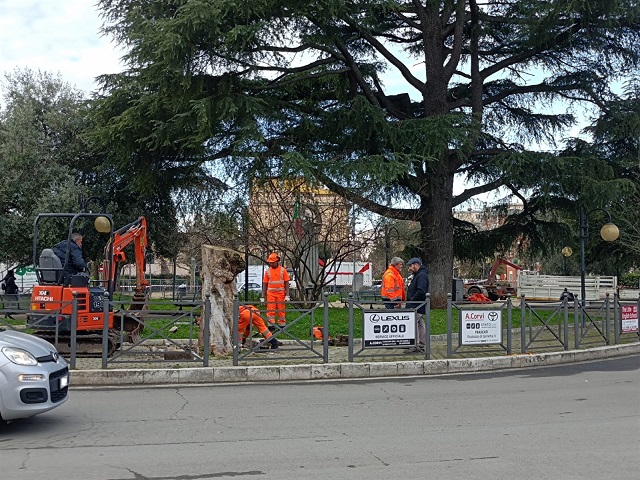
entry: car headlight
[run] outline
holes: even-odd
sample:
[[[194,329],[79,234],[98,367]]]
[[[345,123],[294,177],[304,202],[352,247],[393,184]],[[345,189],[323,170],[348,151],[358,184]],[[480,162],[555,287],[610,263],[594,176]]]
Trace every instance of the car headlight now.
[[[37,365],[38,362],[34,356],[28,352],[22,349],[11,347],[2,347],[2,353],[6,356],[8,360],[15,364],[19,365],[28,366],[32,366]]]

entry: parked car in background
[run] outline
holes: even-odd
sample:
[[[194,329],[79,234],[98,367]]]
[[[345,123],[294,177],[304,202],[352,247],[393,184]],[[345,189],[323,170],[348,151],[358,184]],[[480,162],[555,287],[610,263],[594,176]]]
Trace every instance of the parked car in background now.
[[[46,412],[63,404],[68,399],[69,377],[68,365],[64,358],[60,356],[52,344],[38,337],[20,331],[8,330],[0,332],[0,421],[8,422],[17,419],[29,417]]]
[[[248,291],[251,292],[258,292],[258,293],[262,291],[262,289],[260,285],[256,283],[248,283]],[[237,287],[239,293],[245,291],[245,285],[244,283],[242,284],[238,284]]]

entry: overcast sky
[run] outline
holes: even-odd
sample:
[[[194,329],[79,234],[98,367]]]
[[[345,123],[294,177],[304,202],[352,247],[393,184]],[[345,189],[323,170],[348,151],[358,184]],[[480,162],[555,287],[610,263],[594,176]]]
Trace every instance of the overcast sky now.
[[[60,74],[63,80],[80,89],[89,92],[97,88],[93,80],[98,74],[118,72],[121,68],[119,61],[121,54],[107,38],[100,35],[99,30],[102,22],[95,5],[95,0],[0,0],[0,81],[4,81],[4,75],[13,71],[17,68],[26,68]]]
[[[0,0],[0,82],[4,82],[4,74],[13,72],[16,68],[46,71],[55,74],[60,74],[63,80],[88,94],[97,88],[94,79],[101,74],[119,72],[122,68],[119,60],[122,54],[109,39],[100,35],[102,20],[95,6],[96,0]],[[393,89],[394,78],[389,78],[387,84]]]

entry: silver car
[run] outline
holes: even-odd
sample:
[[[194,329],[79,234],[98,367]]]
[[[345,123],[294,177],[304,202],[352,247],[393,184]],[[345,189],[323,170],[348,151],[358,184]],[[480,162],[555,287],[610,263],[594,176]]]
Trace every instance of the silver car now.
[[[248,288],[249,292],[258,292],[258,293],[262,292],[262,288],[260,284],[256,283],[248,283]],[[245,285],[246,284],[242,283],[241,284],[237,284],[237,291],[242,294],[245,290]]]
[[[0,331],[0,421],[8,422],[17,419],[30,417],[50,410],[63,404],[68,399],[69,373],[67,363],[58,353],[53,345],[38,337],[17,331]]]

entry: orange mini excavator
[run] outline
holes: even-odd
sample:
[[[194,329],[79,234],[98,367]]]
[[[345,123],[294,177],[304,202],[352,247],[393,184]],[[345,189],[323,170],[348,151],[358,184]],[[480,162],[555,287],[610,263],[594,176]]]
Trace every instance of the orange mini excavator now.
[[[63,347],[69,343],[72,327],[73,298],[76,297],[76,333],[78,353],[96,353],[101,351],[104,328],[108,331],[109,353],[113,352],[119,343],[122,331],[126,332],[128,338],[137,340],[144,325],[138,311],[146,309],[148,282],[144,277],[145,265],[145,253],[148,243],[146,218],[142,217],[114,232],[112,216],[102,213],[44,213],[38,215],[34,223],[34,241],[33,258],[38,283],[33,287],[30,311],[27,317],[27,326],[33,329],[35,334],[55,342],[57,347]],[[69,260],[69,249],[64,262],[49,248],[38,251],[38,227],[44,219],[69,219],[68,241],[79,224],[91,219],[99,232],[110,235],[105,248],[101,278],[91,282],[86,272],[68,276],[64,271],[64,266]],[[120,268],[126,261],[125,248],[131,244],[135,250],[136,284],[131,303],[128,309],[115,315],[111,305],[105,310],[105,298],[112,302]]]

